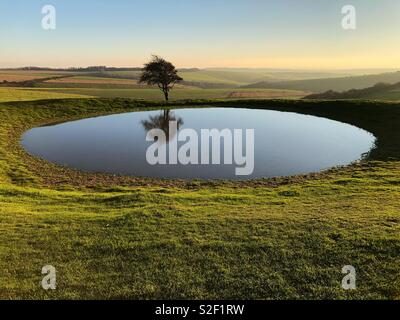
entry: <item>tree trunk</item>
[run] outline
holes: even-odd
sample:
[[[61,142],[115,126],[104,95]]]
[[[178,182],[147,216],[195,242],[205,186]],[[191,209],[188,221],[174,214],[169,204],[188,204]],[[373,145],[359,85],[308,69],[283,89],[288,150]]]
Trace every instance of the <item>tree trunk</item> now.
[[[167,90],[164,90],[165,100],[168,101],[169,99],[169,94]]]

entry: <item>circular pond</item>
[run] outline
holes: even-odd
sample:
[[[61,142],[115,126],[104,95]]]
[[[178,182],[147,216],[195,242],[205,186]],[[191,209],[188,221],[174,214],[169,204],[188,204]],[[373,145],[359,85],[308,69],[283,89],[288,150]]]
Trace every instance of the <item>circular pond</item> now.
[[[204,108],[202,109],[182,109],[166,111],[133,112],[92,118],[35,128],[25,133],[22,138],[22,145],[28,153],[54,163],[83,171],[145,177],[198,179],[250,179],[268,177],[287,176],[315,172],[341,165],[347,165],[362,158],[374,147],[375,139],[369,132],[347,124],[323,118],[287,112],[264,110],[225,108]]]

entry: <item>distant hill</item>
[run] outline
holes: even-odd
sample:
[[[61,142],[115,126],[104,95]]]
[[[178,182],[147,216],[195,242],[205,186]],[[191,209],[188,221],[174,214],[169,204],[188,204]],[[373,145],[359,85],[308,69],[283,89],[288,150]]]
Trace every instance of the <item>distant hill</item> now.
[[[317,93],[325,92],[330,90],[335,91],[346,91],[352,89],[361,89],[371,87],[378,83],[383,83],[394,84],[400,81],[400,71],[396,72],[358,76],[356,76],[333,78],[327,78],[303,80],[272,82],[260,82],[244,86],[242,88],[279,89],[287,89],[305,91]]]
[[[363,89],[354,89],[342,92],[338,92],[330,90],[326,92],[317,94],[312,94],[303,98],[306,99],[330,100],[351,99],[368,99],[391,100],[400,100],[400,82],[393,84],[379,83],[371,87]]]
[[[115,67],[99,66],[79,67],[59,68],[41,67],[31,66],[27,66],[29,67],[13,68],[4,68],[0,69],[0,71],[4,70],[11,71],[47,71],[60,72],[64,71],[81,72],[93,72],[114,71],[140,71],[143,69],[139,67],[120,67],[122,68]]]
[[[242,72],[253,72],[264,73],[268,74],[275,73],[286,73],[309,74],[323,74],[349,76],[376,74],[395,72],[398,70],[395,68],[369,68],[347,69],[296,69],[262,68],[221,68],[216,67],[212,68],[206,68],[202,70],[215,71],[219,71]]]
[[[337,74],[293,71],[283,72],[272,72],[245,70],[238,70],[234,69],[226,70],[196,69],[178,69],[180,75],[184,80],[185,85],[193,86],[203,88],[238,88],[259,81],[278,82],[284,80],[288,80],[316,78],[323,75],[327,77],[334,77],[343,76]],[[108,68],[99,72],[93,72],[92,76],[106,77],[128,79],[136,80],[139,79],[141,71],[139,70],[111,70]]]
[[[379,73],[382,69],[346,70],[307,70],[240,68],[210,68],[206,69],[188,68],[179,68],[179,75],[185,80],[181,85],[208,89],[213,88],[230,88],[234,89],[241,88],[292,90],[317,93],[325,92],[329,90],[340,91],[370,87],[379,82],[392,83],[400,82],[400,72],[393,72]],[[27,67],[12,69],[0,69],[0,72],[10,73],[11,72],[24,73],[25,78],[29,78],[30,74],[39,72],[45,74],[46,77],[55,72],[59,73],[80,74],[91,77],[125,79],[130,80],[137,81],[140,77],[142,70],[140,67],[122,67],[90,66],[88,67],[57,68],[37,67]],[[361,71],[365,73],[360,75]]]
[[[179,68],[178,70],[187,85],[190,85],[205,88],[236,88],[254,83],[263,82],[273,83],[283,81],[302,80],[324,78],[335,78],[356,75],[359,70],[305,70],[250,68],[208,68],[204,69],[192,68]],[[91,76],[137,80],[139,79],[142,69],[139,67],[118,67],[96,66],[82,67],[60,68],[54,68],[31,66],[26,67],[9,69],[0,69],[0,71],[43,72],[73,72],[90,73]],[[374,72],[374,70],[365,70],[366,73],[370,72]],[[379,72],[375,70],[375,73]]]
[[[323,78],[337,78],[347,76],[351,76],[352,74],[343,73],[340,71],[334,71],[286,70],[264,69],[247,69],[223,68],[221,69],[203,69],[194,71],[186,70],[180,70],[180,74],[186,83],[192,85],[205,88],[218,87],[234,88],[247,86],[259,82],[276,83],[284,81],[305,80]]]

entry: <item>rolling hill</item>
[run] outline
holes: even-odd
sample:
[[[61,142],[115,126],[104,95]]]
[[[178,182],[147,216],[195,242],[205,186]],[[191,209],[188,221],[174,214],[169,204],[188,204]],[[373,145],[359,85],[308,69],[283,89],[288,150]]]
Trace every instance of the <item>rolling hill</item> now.
[[[354,89],[342,92],[338,92],[330,90],[326,92],[318,94],[312,94],[303,98],[306,99],[329,100],[355,99],[392,100],[400,100],[400,82],[397,83],[391,84],[379,83],[371,87],[363,89]]]
[[[179,74],[184,80],[180,85],[186,88],[217,89],[259,89],[292,90],[313,93],[321,93],[329,90],[338,91],[345,91],[351,89],[360,89],[369,87],[381,82],[392,84],[400,82],[400,72],[389,72],[377,74],[368,74],[372,72],[378,72],[383,70],[320,70],[251,69],[236,68],[206,69],[192,69],[179,69]],[[137,81],[140,77],[141,68],[123,68],[89,67],[85,68],[57,69],[38,68],[32,69],[0,70],[0,82],[4,86],[21,86],[24,81],[24,86],[39,87],[64,87],[68,88],[77,87],[94,87],[125,89],[138,87]],[[361,71],[366,73],[360,75]]]
[[[179,74],[184,80],[184,84],[204,88],[232,88],[250,85],[254,83],[264,82],[271,83],[276,83],[284,81],[305,80],[324,78],[337,78],[354,75],[356,71],[318,71],[286,70],[264,69],[237,69],[233,68],[217,69],[179,69]],[[117,78],[138,80],[140,76],[140,71],[136,70],[112,71],[107,71],[109,70],[91,74],[92,76]]]
[[[337,91],[344,91],[352,89],[362,89],[371,87],[378,83],[383,83],[394,84],[400,81],[400,72],[393,72],[391,73],[387,73],[357,76],[334,78],[311,79],[305,80],[284,81],[276,82],[260,82],[244,86],[244,88],[250,88],[287,89],[305,91],[317,93],[325,92],[330,90]]]

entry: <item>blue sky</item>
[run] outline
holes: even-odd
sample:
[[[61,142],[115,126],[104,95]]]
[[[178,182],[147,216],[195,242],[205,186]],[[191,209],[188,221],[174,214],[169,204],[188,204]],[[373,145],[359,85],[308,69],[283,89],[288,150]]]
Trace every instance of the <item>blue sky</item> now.
[[[0,67],[29,65],[56,66],[85,66],[90,65],[135,66],[142,65],[151,54],[160,54],[181,67],[265,67],[288,68],[346,68],[399,67],[400,47],[398,36],[400,29],[400,0],[273,0],[83,0],[0,0]],[[357,30],[346,31],[341,28],[341,7],[347,4],[355,5],[357,12]],[[41,28],[41,8],[47,4],[54,5],[57,11],[57,30],[46,31]]]

